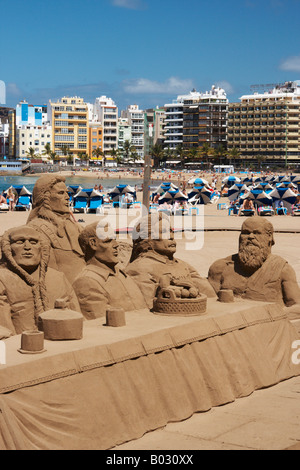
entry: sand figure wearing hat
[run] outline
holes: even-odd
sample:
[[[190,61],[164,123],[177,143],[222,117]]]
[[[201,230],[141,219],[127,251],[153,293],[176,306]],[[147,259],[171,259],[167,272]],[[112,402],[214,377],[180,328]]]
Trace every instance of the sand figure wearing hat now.
[[[80,308],[74,291],[64,274],[52,269],[48,266],[50,250],[49,242],[36,230],[28,226],[24,226],[8,230],[2,237],[1,242],[2,255],[0,271],[0,325],[8,329],[14,334],[19,334],[26,330],[37,330],[38,314],[53,308],[57,298],[63,298],[71,309],[80,312]]]
[[[84,228],[79,237],[79,242],[85,255],[86,266],[77,277],[73,283],[73,287],[76,293],[81,307],[81,311],[85,318],[89,320],[105,316],[107,307],[120,307],[127,311],[146,309],[147,305],[145,300],[137,285],[118,265],[119,260],[118,255],[118,243],[115,237],[115,233],[106,222],[96,222]]]
[[[249,218],[243,223],[239,239],[239,249],[238,253],[223,259],[218,260],[212,264],[209,270],[208,278],[217,293],[221,289],[229,289],[233,290],[235,296],[247,299],[270,302],[276,302],[288,308],[287,310],[291,315],[293,311],[300,319],[300,291],[295,272],[285,259],[279,256],[272,254],[271,250],[274,243],[273,226],[267,219],[256,216]]]
[[[136,280],[147,301],[149,309],[153,307],[153,301],[157,293],[159,286],[165,286],[168,284],[178,287],[178,293],[181,286],[184,290],[184,295],[187,295],[186,289],[191,291],[191,295],[195,295],[196,291],[211,297],[217,297],[207,279],[202,277],[191,265],[179,259],[175,258],[176,248],[176,242],[174,238],[174,231],[170,225],[170,221],[167,215],[160,213],[155,213],[142,218],[136,226],[133,232],[133,249],[131,259],[125,271]],[[150,277],[145,280],[145,273]],[[152,282],[148,282],[150,278]],[[189,286],[189,289],[184,288]]]
[[[51,245],[51,249],[49,266],[64,273],[71,284],[85,264],[84,257],[81,248],[78,242],[78,238],[81,228],[71,215],[69,205],[69,197],[67,188],[65,182],[65,178],[59,175],[44,175],[37,180],[33,190],[33,206],[27,222],[28,224],[44,234],[49,240]]]

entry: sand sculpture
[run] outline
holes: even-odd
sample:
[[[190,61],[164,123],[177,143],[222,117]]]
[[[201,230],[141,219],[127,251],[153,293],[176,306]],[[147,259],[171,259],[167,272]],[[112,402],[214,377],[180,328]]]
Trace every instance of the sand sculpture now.
[[[50,252],[50,244],[42,235],[33,228],[27,225],[22,227],[14,228],[4,233],[1,240],[2,255],[0,273],[0,326],[6,328],[13,334],[20,334],[26,330],[36,330],[37,328],[39,314],[53,308],[57,298],[63,298],[71,310],[81,311],[75,294],[64,274],[48,267]]]
[[[161,293],[161,289],[170,288],[173,290],[177,299],[181,298],[195,298],[200,293],[210,297],[216,297],[215,293],[207,279],[201,277],[197,271],[187,263],[174,257],[176,250],[176,242],[174,238],[174,232],[170,224],[169,218],[165,214],[157,213],[142,218],[133,231],[133,250],[130,262],[125,271],[136,280],[147,301],[148,307],[152,310],[154,298]],[[150,277],[144,278],[146,272]]]
[[[33,206],[27,222],[28,224],[44,234],[50,240],[51,248],[49,266],[65,274],[71,284],[75,278],[85,265],[84,258],[81,248],[78,242],[78,237],[81,230],[80,226],[71,216],[69,205],[69,196],[65,182],[65,178],[59,175],[43,175],[37,181],[33,190]]]
[[[208,278],[216,293],[222,289],[229,289],[233,290],[234,296],[258,301],[275,302],[287,307],[289,314],[298,314],[300,319],[300,291],[295,272],[288,262],[279,256],[272,254],[271,251],[274,244],[273,227],[269,221],[263,218],[255,216],[247,219],[242,226],[239,241],[239,249],[238,253],[223,259],[218,260],[212,264],[209,270]]]
[[[125,311],[129,311],[148,308],[146,302],[140,290],[132,278],[117,266],[118,262],[118,243],[115,239],[114,231],[104,222],[94,223],[84,228],[79,237],[79,242],[85,255],[86,266],[77,277],[73,283],[73,287],[77,295],[80,305],[82,314],[89,320],[101,317],[105,317],[107,308],[112,307],[122,307]]]

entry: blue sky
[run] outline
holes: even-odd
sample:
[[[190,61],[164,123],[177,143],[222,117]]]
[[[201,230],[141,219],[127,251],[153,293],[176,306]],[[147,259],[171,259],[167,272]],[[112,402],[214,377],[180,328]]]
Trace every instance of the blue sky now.
[[[92,104],[97,96],[105,95],[113,98],[121,111],[131,104],[137,104],[143,109],[163,105],[194,88],[198,91],[207,91],[213,84],[224,87],[230,101],[237,101],[241,95],[249,93],[251,85],[281,82],[300,79],[300,0],[51,0],[0,0],[1,36],[0,77],[6,84],[7,93],[6,104],[13,107],[23,98],[33,104],[42,104],[63,96],[80,96]]]

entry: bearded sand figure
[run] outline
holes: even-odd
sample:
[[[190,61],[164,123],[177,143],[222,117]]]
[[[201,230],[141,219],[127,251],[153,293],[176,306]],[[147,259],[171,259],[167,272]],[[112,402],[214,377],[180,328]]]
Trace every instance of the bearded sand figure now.
[[[79,237],[79,242],[85,255],[86,266],[77,277],[74,282],[73,286],[79,301],[82,313],[88,321],[105,316],[107,308],[112,307],[120,307],[127,311],[146,309],[147,305],[145,300],[137,285],[118,265],[119,261],[118,252],[118,244],[114,232],[107,223],[103,222],[98,223],[96,222],[84,228]]]
[[[44,234],[50,240],[51,248],[49,266],[64,273],[71,284],[85,264],[84,258],[78,239],[81,229],[80,227],[71,215],[69,204],[69,196],[65,182],[65,178],[59,175],[44,175],[39,178],[36,183],[33,190],[33,206],[27,222],[28,224]]]
[[[238,253],[213,263],[209,270],[208,278],[216,293],[221,289],[232,289],[235,296],[258,301],[275,302],[287,307],[289,313],[300,311],[300,291],[295,272],[288,262],[279,256],[271,253],[272,247],[274,244],[273,227],[271,223],[265,219],[256,216],[246,219],[242,226],[239,241],[239,249]]]
[[[63,273],[59,272],[48,267],[50,248],[49,242],[41,234],[31,227],[24,226],[11,229],[2,236],[1,242],[2,256],[0,270],[0,325],[10,330],[12,334],[20,334],[26,330],[37,330],[38,318],[39,314],[53,308],[57,299],[61,298],[65,300],[68,308],[81,312],[75,293]]]
[[[177,244],[174,238],[174,232],[170,224],[169,217],[162,213],[155,213],[142,218],[133,231],[133,249],[131,259],[126,269],[126,271],[138,284],[146,299],[149,308],[153,308],[153,301],[157,293],[159,286],[165,285],[171,283],[178,285],[181,283],[188,284],[196,288],[200,293],[212,298],[216,297],[214,290],[206,278],[201,277],[199,273],[190,265],[182,260],[175,258]]]

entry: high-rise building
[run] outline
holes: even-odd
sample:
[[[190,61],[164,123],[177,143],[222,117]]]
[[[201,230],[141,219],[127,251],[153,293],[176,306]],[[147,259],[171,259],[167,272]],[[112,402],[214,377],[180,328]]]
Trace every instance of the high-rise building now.
[[[16,157],[16,111],[13,109],[11,109],[8,114],[9,128],[9,159],[13,161]]]
[[[250,163],[258,157],[262,157],[266,166],[269,163],[284,166],[288,163],[300,164],[300,81],[295,81],[277,85],[270,89],[261,93],[256,92],[252,94],[242,96],[239,103],[230,103],[228,115],[228,150],[235,148],[240,152],[241,159],[246,163]]]
[[[184,96],[178,96],[176,100],[171,103],[164,105],[165,113],[164,139],[164,148],[166,149],[175,150],[178,146],[183,144],[183,106]]]
[[[131,127],[131,145],[135,148],[138,155],[139,155],[140,161],[144,159],[144,111],[139,109],[139,106],[135,104],[136,105],[129,105],[126,110],[123,110],[120,117],[128,119],[128,122]]]
[[[124,154],[124,144],[127,140],[131,143],[132,136],[131,131],[131,127],[129,123],[127,118],[125,118],[119,117],[118,122],[118,149]]]
[[[48,118],[52,127],[52,147],[56,154],[64,157],[66,146],[75,158],[79,153],[88,153],[88,134],[89,112],[87,103],[80,97],[64,97],[56,102],[49,101],[48,112]]]
[[[102,153],[103,151],[103,128],[101,123],[97,122],[90,122],[88,131],[89,135],[88,156],[93,160],[101,160],[102,162],[103,157],[99,153],[98,157],[95,153],[95,152],[98,148]]]
[[[226,148],[226,137],[228,101],[225,91],[219,87],[212,86],[211,90],[204,93],[191,93],[191,95],[184,98],[183,105],[183,150],[201,147],[205,142],[212,148],[216,148],[221,145]]]
[[[151,109],[146,109],[144,113],[144,121],[145,129],[144,127],[145,150],[145,154],[149,154],[151,147],[157,143],[162,145],[164,140],[164,134],[165,118],[166,114],[164,109],[158,107]]]
[[[115,103],[112,99],[105,96],[101,96],[95,100],[94,107],[94,111],[95,121],[102,123],[103,133],[103,150],[104,154],[108,154],[112,150],[117,150],[117,133],[118,113],[118,109]]]

